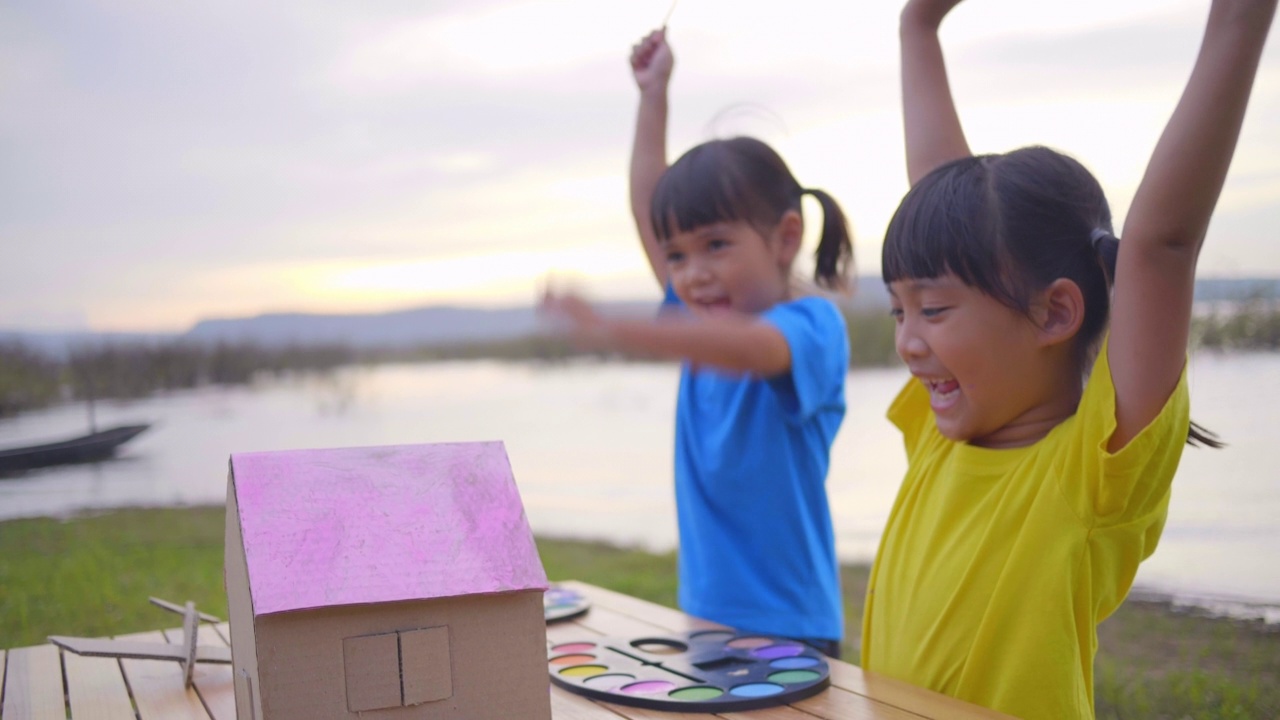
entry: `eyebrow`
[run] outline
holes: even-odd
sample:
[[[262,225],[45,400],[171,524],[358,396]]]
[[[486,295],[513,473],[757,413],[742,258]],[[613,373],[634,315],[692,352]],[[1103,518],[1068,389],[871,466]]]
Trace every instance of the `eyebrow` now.
[[[923,278],[907,279],[896,281],[903,285],[906,290],[915,291],[930,289],[934,289],[948,286],[947,280],[936,278]],[[889,292],[893,295],[893,291],[890,287]]]

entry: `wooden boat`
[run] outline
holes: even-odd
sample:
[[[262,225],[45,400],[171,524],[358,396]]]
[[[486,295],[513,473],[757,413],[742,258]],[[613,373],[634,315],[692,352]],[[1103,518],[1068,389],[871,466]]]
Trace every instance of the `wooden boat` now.
[[[61,441],[37,445],[0,450],[0,472],[24,470],[59,464],[90,462],[111,457],[118,447],[149,428],[149,424],[121,426],[94,432],[83,436]]]

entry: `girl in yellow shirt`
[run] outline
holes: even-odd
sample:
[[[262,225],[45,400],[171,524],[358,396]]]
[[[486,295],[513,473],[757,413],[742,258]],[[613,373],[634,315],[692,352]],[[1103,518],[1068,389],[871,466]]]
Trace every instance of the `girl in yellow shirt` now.
[[[1035,146],[997,155],[972,156],[952,101],[936,29],[959,0],[910,0],[900,16],[905,130],[910,189],[889,225],[882,262],[897,324],[896,348],[914,376],[891,407],[889,417],[903,432],[909,463],[873,568],[864,619],[862,657],[864,667],[1024,718],[1092,718],[1096,625],[1120,605],[1140,562],[1154,551],[1166,518],[1170,485],[1185,442],[1217,443],[1189,421],[1185,366],[1196,259],[1229,166],[1277,0],[1213,0],[1196,66],[1152,156],[1126,218],[1121,241],[1113,235],[1109,208],[1098,182],[1080,163],[1053,150]]]

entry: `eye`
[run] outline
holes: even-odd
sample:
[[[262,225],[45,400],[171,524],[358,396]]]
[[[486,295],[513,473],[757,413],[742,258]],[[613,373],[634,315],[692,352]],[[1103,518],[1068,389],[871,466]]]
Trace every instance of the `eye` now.
[[[898,307],[892,307],[889,312],[890,316],[893,317],[900,324],[903,320],[904,312],[902,308]]]
[[[676,264],[684,260],[684,253],[676,251],[668,251],[666,254],[666,262],[669,264]]]
[[[719,238],[713,238],[707,241],[707,246],[708,250],[714,251],[723,249],[729,247],[730,243],[727,239]]]
[[[921,315],[926,318],[936,318],[946,311],[950,309],[949,305],[940,307],[926,307],[921,309]]]

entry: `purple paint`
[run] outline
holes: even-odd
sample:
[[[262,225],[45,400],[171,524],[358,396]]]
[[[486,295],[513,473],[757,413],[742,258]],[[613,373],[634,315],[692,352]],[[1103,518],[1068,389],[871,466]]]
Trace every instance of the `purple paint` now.
[[[487,593],[546,589],[548,585],[502,442],[370,447],[238,454],[231,456],[234,487],[255,615],[321,607],[425,599]]]
[[[803,648],[800,644],[784,643],[779,643],[751,650],[751,654],[755,657],[770,660],[781,658],[797,656],[803,654]]]

